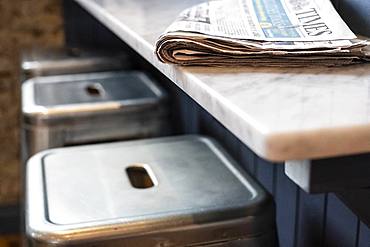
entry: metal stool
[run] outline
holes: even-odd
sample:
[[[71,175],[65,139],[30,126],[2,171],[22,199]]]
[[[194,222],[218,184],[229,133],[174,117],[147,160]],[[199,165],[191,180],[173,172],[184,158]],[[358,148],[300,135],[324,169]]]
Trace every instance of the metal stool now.
[[[26,81],[22,86],[22,98],[23,126],[25,135],[25,156],[29,157],[39,151],[50,148],[88,143],[158,136],[169,133],[168,114],[165,92],[142,72],[133,71],[129,72],[114,72],[38,77]]]
[[[67,74],[84,73],[132,69],[132,64],[125,53],[119,53],[111,51],[99,50],[95,49],[93,50],[77,48],[59,47],[44,47],[40,48],[33,48],[24,51],[21,58],[21,81],[37,76],[60,75]]]
[[[180,136],[174,137],[81,146],[48,150],[40,153],[31,158],[27,165],[27,189],[26,212],[27,234],[30,246],[123,246],[127,247],[172,246],[233,246],[264,247],[275,246],[276,241],[275,236],[274,209],[272,201],[268,195],[252,178],[245,174],[216,142],[208,138],[197,136]]]

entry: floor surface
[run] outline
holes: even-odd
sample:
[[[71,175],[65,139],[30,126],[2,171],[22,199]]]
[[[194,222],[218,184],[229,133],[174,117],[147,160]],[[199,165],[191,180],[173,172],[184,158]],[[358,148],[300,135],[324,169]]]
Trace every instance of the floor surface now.
[[[0,247],[19,247],[20,245],[20,236],[16,235],[0,235]]]

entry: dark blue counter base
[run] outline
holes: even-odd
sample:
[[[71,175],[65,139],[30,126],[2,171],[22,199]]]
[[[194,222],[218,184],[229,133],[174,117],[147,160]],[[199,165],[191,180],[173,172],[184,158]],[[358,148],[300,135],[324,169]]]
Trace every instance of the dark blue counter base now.
[[[18,234],[20,231],[20,210],[18,206],[1,206],[0,209],[0,235],[9,234]]]
[[[278,231],[279,242],[281,247],[297,246],[302,247],[322,246],[365,247],[370,247],[370,230],[360,219],[333,193],[311,195],[302,190],[284,174],[284,164],[274,164],[262,159],[257,156],[204,110],[189,98],[184,95],[181,100],[182,108],[189,108],[183,112],[184,117],[190,125],[186,125],[184,129],[184,133],[197,133],[206,134],[213,137],[219,141],[241,165],[263,185],[274,196],[276,207],[276,216]],[[189,115],[189,109],[195,109]]]

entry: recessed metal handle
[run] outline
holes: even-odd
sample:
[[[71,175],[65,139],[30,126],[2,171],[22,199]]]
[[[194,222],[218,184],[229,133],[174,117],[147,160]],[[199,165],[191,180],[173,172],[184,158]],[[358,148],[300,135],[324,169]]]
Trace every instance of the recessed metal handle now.
[[[102,97],[104,94],[105,93],[103,88],[101,84],[99,83],[92,83],[92,84],[87,85],[85,89],[88,95],[96,97]]]
[[[142,164],[134,164],[126,168],[126,172],[131,184],[134,188],[143,189],[151,188],[152,187],[156,185],[156,181],[153,175],[153,174],[144,167],[148,165]]]

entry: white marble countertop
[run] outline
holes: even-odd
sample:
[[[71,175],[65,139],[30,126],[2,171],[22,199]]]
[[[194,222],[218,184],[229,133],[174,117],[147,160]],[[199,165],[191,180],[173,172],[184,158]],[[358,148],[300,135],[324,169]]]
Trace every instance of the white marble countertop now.
[[[248,146],[261,157],[275,161],[316,158],[360,153],[370,151],[370,64],[338,68],[277,69],[269,68],[245,68],[231,69],[209,68],[184,68],[160,63],[154,53],[154,44],[158,37],[183,9],[202,1],[189,0],[76,0],[86,9],[181,88]]]

